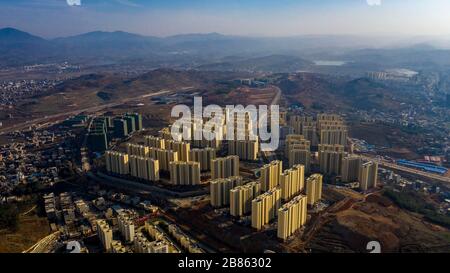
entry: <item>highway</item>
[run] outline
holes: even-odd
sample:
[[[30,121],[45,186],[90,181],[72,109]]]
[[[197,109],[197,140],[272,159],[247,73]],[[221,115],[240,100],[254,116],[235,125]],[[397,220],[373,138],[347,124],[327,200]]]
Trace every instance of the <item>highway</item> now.
[[[436,180],[437,181],[446,183],[450,183],[450,177],[447,177],[435,174],[422,171],[413,168],[409,168],[404,166],[398,165],[394,163],[389,162],[381,158],[372,156],[365,155],[361,155],[364,159],[378,162],[379,166],[389,169],[394,170],[400,171],[419,176],[424,178]]]

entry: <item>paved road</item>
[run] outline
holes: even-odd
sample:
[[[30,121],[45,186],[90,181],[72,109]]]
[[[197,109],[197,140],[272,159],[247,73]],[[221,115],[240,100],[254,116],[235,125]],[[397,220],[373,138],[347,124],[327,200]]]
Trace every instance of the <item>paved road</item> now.
[[[378,162],[380,166],[386,168],[401,171],[412,174],[429,179],[431,179],[446,183],[450,183],[450,177],[446,177],[435,174],[430,173],[407,167],[392,163],[387,161],[380,158],[377,158],[371,157],[367,155],[361,155],[364,159],[371,160]]]

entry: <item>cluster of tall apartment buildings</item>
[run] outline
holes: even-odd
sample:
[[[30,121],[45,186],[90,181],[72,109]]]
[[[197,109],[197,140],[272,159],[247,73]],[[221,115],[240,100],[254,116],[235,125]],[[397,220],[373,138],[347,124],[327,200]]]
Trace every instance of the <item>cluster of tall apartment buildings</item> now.
[[[305,204],[313,205],[321,200],[322,182],[322,177],[319,173],[311,175],[305,184],[305,167],[299,164],[295,165],[291,168],[284,171],[283,170],[281,161],[274,161],[263,166],[260,170],[260,177],[258,181],[253,181],[245,184],[240,176],[212,180],[210,185],[211,205],[214,207],[224,207],[229,205],[231,215],[239,218],[251,214],[251,219],[252,227],[259,230],[283,213],[282,224],[278,227],[288,231],[279,231],[281,238],[286,240],[285,234],[289,236],[305,224],[307,211]],[[302,195],[305,189],[306,184],[306,196]],[[288,202],[287,204],[282,207],[282,202]]]
[[[244,185],[235,187],[230,190],[230,214],[235,217],[241,217],[251,212],[252,201],[261,193],[261,186],[260,182],[254,181]]]
[[[240,158],[237,156],[227,156],[229,157],[217,158],[212,160],[211,163],[211,179],[227,178],[230,177],[235,176],[239,176]]]
[[[175,162],[170,162],[170,183],[173,185],[199,185],[201,181],[200,163],[191,161],[189,162],[177,161],[173,161]]]
[[[119,213],[117,218],[118,220],[118,224],[119,230],[126,242],[133,242],[135,238],[135,228],[134,219],[129,215],[125,213]]]
[[[191,238],[187,235],[177,226],[173,224],[172,224],[168,226],[169,234],[171,234],[184,249],[189,253],[204,253],[204,251],[199,245],[197,241]]]
[[[177,253],[179,251],[171,242],[167,235],[156,226],[147,221],[142,229],[138,229],[134,222],[136,214],[126,210],[118,212],[117,219],[117,226],[123,240],[121,241],[117,240],[113,240],[113,230],[107,222],[103,219],[96,222],[98,236],[105,251],[111,253],[127,253],[132,251],[135,253]],[[128,246],[128,248],[123,245],[122,241]],[[144,229],[148,235],[148,236],[143,233]]]
[[[129,143],[126,144],[126,153],[111,151],[105,152],[106,168],[108,172],[120,175],[129,175],[136,178],[148,181],[160,181],[160,171],[170,172],[170,183],[174,185],[198,185],[201,181],[200,174],[203,169],[210,169],[212,160],[216,157],[216,150],[211,148],[197,149],[191,149],[189,143],[167,139],[161,137],[145,136],[145,145],[141,145]],[[190,161],[191,158],[196,160]]]
[[[169,253],[178,252],[173,246],[170,241],[166,234],[162,231],[155,225],[148,222],[146,222],[144,228],[149,237],[148,237],[141,231],[136,232],[134,240],[134,252],[139,253]]]
[[[131,155],[118,152],[110,151],[105,152],[106,169],[108,172],[117,174],[122,175],[129,175],[133,177],[147,181],[157,181],[160,179],[159,174],[159,161],[146,157]]]
[[[124,138],[135,131],[139,131],[143,129],[142,122],[142,116],[137,113],[128,113],[124,115],[119,117],[105,116],[97,117],[92,120],[88,129],[87,138],[87,145],[91,151],[98,152],[103,152],[108,149],[110,141],[114,138]]]
[[[252,202],[252,212],[251,216],[252,222],[252,227],[258,230],[260,230],[263,226],[267,224],[272,220],[277,217],[277,212],[281,205],[281,188],[273,188],[268,191],[262,194],[255,198]]]
[[[211,172],[210,189],[211,205],[217,208],[229,206],[231,215],[235,217],[251,216],[252,227],[259,230],[278,217],[278,237],[282,239],[288,238],[306,223],[307,206],[313,206],[322,199],[323,175],[338,176],[345,182],[359,181],[362,190],[367,190],[376,186],[378,166],[376,162],[365,162],[359,157],[346,153],[348,129],[341,117],[337,115],[319,114],[316,119],[309,117],[292,116],[285,127],[284,154],[290,168],[283,170],[283,161],[276,160],[259,168],[259,180],[245,183],[239,172],[240,160],[253,161],[258,159],[260,142],[252,137],[252,121],[248,117],[244,118],[244,130],[240,131],[234,126],[234,134],[244,134],[243,140],[229,140],[225,149],[229,155],[225,157],[216,157],[218,149],[222,148],[222,137],[226,134],[225,126],[215,133],[220,135],[217,142],[193,140],[189,142],[182,141],[182,135],[172,134],[170,128],[161,129],[159,136],[145,136],[145,145],[127,144],[127,153],[108,151],[106,155],[106,167],[108,172],[136,177],[145,180],[158,181],[160,171],[170,173],[170,183],[174,185],[198,185],[201,181],[201,172]],[[312,162],[318,162],[320,173],[313,173]],[[191,136],[198,130],[195,124],[188,131]],[[191,145],[196,147],[191,150]],[[241,119],[235,118],[235,122]]]
[[[286,136],[285,145],[285,155],[288,160],[290,166],[297,164],[305,165],[305,172],[310,174],[311,161],[313,157],[312,148],[317,149],[317,156],[320,173],[331,176],[340,176],[343,182],[359,182],[361,190],[365,191],[377,186],[377,174],[378,166],[376,162],[369,161],[365,162],[359,157],[346,153],[345,148],[347,147],[348,129],[342,117],[335,114],[318,114],[316,120],[312,117],[291,116],[289,120],[289,127],[293,133]]]
[[[135,236],[134,243],[134,252],[137,253],[170,253],[168,244],[165,241],[159,240],[150,241],[142,232],[137,232]]]
[[[210,181],[210,187],[211,205],[215,207],[221,207],[226,206],[230,204],[230,191],[234,188],[243,185],[243,178],[240,176],[234,176],[226,178],[220,178]]]
[[[107,220],[97,220],[96,224],[97,226],[96,231],[97,229],[98,236],[101,242],[103,247],[107,252],[111,251],[113,238],[113,231],[112,229],[106,221]]]
[[[293,199],[289,202],[285,204],[279,209],[278,214],[278,225],[277,234],[278,238],[285,240],[303,226],[305,225],[307,218],[307,196],[302,195],[298,195]]]

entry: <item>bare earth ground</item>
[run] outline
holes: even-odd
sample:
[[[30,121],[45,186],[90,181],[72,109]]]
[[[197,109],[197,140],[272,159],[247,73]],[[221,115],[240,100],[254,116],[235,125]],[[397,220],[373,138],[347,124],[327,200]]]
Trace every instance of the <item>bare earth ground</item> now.
[[[419,216],[400,209],[394,205],[386,198],[375,194],[367,198],[365,202],[356,202],[350,208],[343,210],[331,215],[329,220],[316,234],[307,247],[314,252],[367,252],[366,247],[368,242],[375,240],[381,243],[383,252],[444,252],[450,250],[450,241],[449,230],[426,222]]]
[[[32,212],[24,216],[20,214],[19,219],[18,230],[13,232],[8,230],[0,230],[0,253],[16,253],[21,252],[27,249],[33,245],[41,239],[50,234],[50,229],[48,221],[45,217],[40,217],[33,212]],[[26,211],[20,212],[22,213]]]

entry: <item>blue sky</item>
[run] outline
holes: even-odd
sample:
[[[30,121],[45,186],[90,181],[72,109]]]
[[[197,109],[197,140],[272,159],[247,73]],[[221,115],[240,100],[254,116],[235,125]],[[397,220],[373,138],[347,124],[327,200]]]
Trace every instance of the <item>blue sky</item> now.
[[[78,0],[0,0],[0,27],[14,27],[46,37],[68,36],[95,30],[113,31],[120,30],[148,35],[163,36],[185,33],[200,33],[217,32],[225,34],[260,36],[286,36],[314,34],[393,35],[417,36],[422,35],[450,35],[450,0],[81,0],[81,6],[69,6],[66,1],[80,1]],[[368,2],[375,3],[370,6]]]

